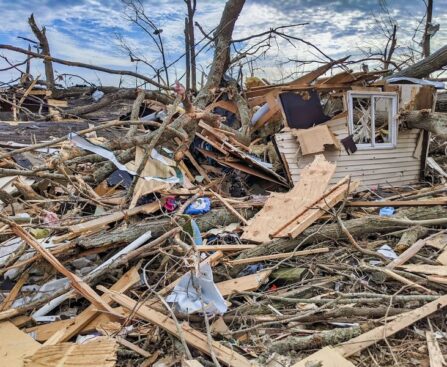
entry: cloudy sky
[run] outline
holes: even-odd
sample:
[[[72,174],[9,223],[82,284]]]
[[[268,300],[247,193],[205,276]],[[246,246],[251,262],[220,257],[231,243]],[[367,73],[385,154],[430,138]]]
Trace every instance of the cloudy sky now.
[[[134,70],[153,76],[153,71],[140,63],[132,63],[118,40],[119,36],[138,54],[157,68],[161,66],[161,58],[155,46],[144,32],[130,22],[124,3],[120,0],[0,0],[0,13],[2,17],[0,24],[0,43],[27,48],[29,43],[17,36],[34,38],[27,24],[27,17],[33,12],[39,25],[45,25],[53,56],[112,68]],[[332,58],[349,55],[354,59],[362,57],[362,51],[381,49],[385,43],[383,34],[379,31],[376,20],[388,18],[378,0],[247,0],[242,13],[237,22],[234,38],[241,38],[283,25],[302,23],[309,24],[284,30],[284,32],[312,43]],[[265,56],[252,63],[256,74],[276,81],[295,72],[300,72],[316,66],[285,62],[290,59],[309,60],[324,60],[323,56],[313,48],[299,41],[290,42],[278,37],[271,41],[271,47]],[[147,14],[162,31],[168,62],[172,62],[182,55],[184,47],[183,31],[186,6],[183,0],[145,0],[144,5]],[[416,29],[425,12],[424,0],[388,0],[387,7],[390,15],[398,24],[398,46],[403,48],[411,44],[417,49],[422,34],[416,32],[416,42],[412,41]],[[218,24],[225,0],[198,0],[196,20],[206,31],[210,31]],[[447,0],[434,0],[433,23],[442,25],[432,41],[432,50],[447,44]],[[67,73],[78,74],[97,84],[114,85],[119,83],[119,77],[101,73],[55,65],[57,74]],[[206,48],[198,57],[201,70],[206,71],[213,50]],[[171,67],[171,80],[182,76],[185,71],[183,58]],[[13,71],[2,71],[0,75],[0,82],[8,82],[18,75]],[[0,54],[16,61],[23,60],[23,56],[0,50]],[[36,60],[33,64],[33,72],[43,74],[42,63]],[[136,79],[126,78],[121,82],[127,86],[135,85]],[[250,43],[244,42],[237,47],[247,47]],[[197,41],[201,39],[200,32],[196,29]],[[0,69],[6,65],[0,60]]]

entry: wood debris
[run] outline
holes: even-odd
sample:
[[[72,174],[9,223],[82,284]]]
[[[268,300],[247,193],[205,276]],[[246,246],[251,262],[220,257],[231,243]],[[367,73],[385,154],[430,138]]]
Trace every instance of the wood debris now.
[[[447,303],[447,221],[445,133],[439,126],[447,123],[446,113],[435,111],[435,82],[420,79],[382,78],[384,71],[354,72],[348,68],[348,58],[334,60],[287,83],[271,84],[253,76],[246,78],[246,87],[224,75],[229,56],[217,51],[207,80],[198,93],[195,71],[188,67],[186,88],[178,81],[155,80],[135,72],[114,70],[52,57],[45,33],[30,16],[29,23],[43,50],[36,52],[1,44],[1,48],[44,61],[45,81],[26,73],[0,93],[0,366],[56,366],[271,366],[444,366],[447,350],[444,314]],[[103,87],[61,87],[54,77],[53,62],[138,78],[158,89]],[[223,50],[230,49],[231,34],[222,38],[228,23],[222,21],[215,33]],[[240,7],[224,7],[232,29],[242,5],[235,1]],[[185,30],[192,45],[190,29],[193,19],[189,13]],[[191,63],[196,55],[187,51]]]

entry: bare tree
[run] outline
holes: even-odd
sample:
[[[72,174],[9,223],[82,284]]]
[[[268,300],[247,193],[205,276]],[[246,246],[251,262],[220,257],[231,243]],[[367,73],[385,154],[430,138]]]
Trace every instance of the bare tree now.
[[[32,13],[28,20],[29,26],[30,24],[31,29],[38,40],[40,44],[41,50],[42,48],[42,53],[45,57],[43,62],[45,67],[45,71],[47,87],[49,90],[53,90],[55,85],[54,73],[52,64],[49,44],[46,35],[46,29],[44,26],[41,30],[36,23]]]
[[[212,90],[213,89],[218,87],[224,74],[230,63],[230,47],[234,28],[236,21],[240,14],[245,3],[245,0],[228,0],[226,4],[219,24],[214,35],[214,45],[215,47],[213,60],[209,74],[205,86],[201,89],[196,101],[196,105],[199,107],[204,108],[209,100]]]
[[[185,38],[187,47],[185,52],[186,54],[186,59],[190,62],[186,69],[187,76],[190,75],[190,85],[187,81],[187,88],[190,88],[195,91],[197,87],[196,84],[196,60],[195,45],[194,22],[194,17],[196,10],[197,3],[196,0],[184,0],[187,6],[187,17],[185,20]]]
[[[164,72],[167,85],[170,85],[169,79],[167,62],[166,57],[163,40],[161,35],[163,31],[160,27],[158,27],[152,19],[146,14],[144,6],[140,0],[121,0],[126,5],[127,9],[126,13],[127,19],[136,25],[146,33],[155,45],[160,53],[162,59],[162,63],[163,67],[160,71]]]

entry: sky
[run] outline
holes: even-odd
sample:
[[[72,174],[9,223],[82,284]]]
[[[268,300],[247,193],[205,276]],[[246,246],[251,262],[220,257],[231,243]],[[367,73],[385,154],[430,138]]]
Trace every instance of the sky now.
[[[2,17],[0,24],[0,44],[7,44],[27,48],[29,43],[18,36],[34,39],[26,20],[32,12],[38,24],[46,27],[52,55],[59,58],[93,64],[116,69],[132,70],[153,77],[154,71],[140,62],[131,62],[128,53],[121,45],[119,39],[123,40],[138,55],[156,68],[161,67],[161,55],[147,34],[129,20],[131,14],[122,0],[0,0],[0,13]],[[247,0],[235,28],[234,39],[242,38],[281,26],[306,23],[300,26],[283,29],[285,33],[312,43],[327,56],[334,58],[350,55],[352,60],[362,58],[363,52],[384,48],[385,39],[376,21],[390,17],[398,23],[398,52],[410,44],[418,51],[422,33],[417,33],[413,41],[414,32],[425,13],[425,4],[423,0],[388,0],[386,4],[389,14],[385,14],[381,5],[385,0]],[[326,57],[314,48],[298,40],[290,42],[281,36],[271,40],[269,50],[251,63],[255,75],[277,82],[318,66],[314,63],[305,65],[288,60],[306,60],[327,61]],[[184,52],[184,38],[183,34],[186,6],[183,0],[142,0],[147,15],[161,31],[168,63],[176,61]],[[140,83],[131,77],[121,77],[83,69],[54,65],[56,74],[76,74],[97,85],[121,85],[130,87]],[[197,0],[197,10],[195,19],[207,33],[217,26],[225,4],[225,0]],[[441,26],[432,40],[432,51],[447,44],[447,0],[434,0],[433,23]],[[199,73],[208,73],[213,50],[209,46],[198,55]],[[170,69],[170,82],[184,75],[184,59],[180,59]],[[0,82],[5,83],[17,77],[17,71],[0,71]],[[23,61],[25,56],[1,50],[0,54],[12,61]],[[44,75],[42,61],[32,60],[32,73]],[[69,76],[62,80],[66,83],[84,83],[79,79]],[[250,47],[256,40],[236,44],[238,48]],[[203,38],[196,27],[196,42]],[[0,59],[0,70],[5,66],[5,61]],[[360,65],[354,65],[352,69],[359,70]]]

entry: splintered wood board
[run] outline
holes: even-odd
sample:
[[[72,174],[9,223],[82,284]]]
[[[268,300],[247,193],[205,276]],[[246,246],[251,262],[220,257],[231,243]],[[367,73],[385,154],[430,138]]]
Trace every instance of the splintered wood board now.
[[[340,354],[346,357],[353,355],[382,340],[390,336],[437,311],[443,308],[447,305],[447,295],[444,295],[433,301],[424,305],[424,306],[418,308],[398,315],[394,320],[360,335],[347,341],[340,346],[335,348]]]
[[[286,237],[295,238],[322,216],[327,213],[327,211],[341,201],[350,193],[357,189],[360,183],[359,181],[350,182],[350,178],[348,176],[325,192],[325,194],[316,201],[303,208],[302,212],[298,214],[294,220],[279,232],[275,233],[273,237]]]
[[[413,264],[409,265],[404,265],[399,267],[409,272],[420,273],[434,275],[443,276],[447,276],[447,266],[441,265],[440,266],[434,265],[416,264]]]
[[[194,329],[186,323],[182,323],[181,326],[183,336],[188,344],[210,356],[210,344],[217,359],[229,366],[236,367],[252,367],[250,361],[235,351],[216,341],[209,343],[207,335]],[[152,323],[167,331],[169,333],[178,337],[178,326],[174,320],[166,315],[150,308],[144,305],[138,306],[137,302],[125,295],[99,287],[109,294],[115,302],[128,309],[134,311],[135,316]]]
[[[323,195],[331,178],[335,171],[336,165],[327,161],[323,155],[317,155],[312,163],[302,170],[299,182],[287,193],[272,193],[261,210],[255,216],[244,230],[241,239],[261,243],[270,241],[270,235],[275,233],[291,220],[308,205]]]
[[[24,358],[34,354],[37,350],[41,348],[41,344],[37,342],[30,336],[19,329],[10,322],[6,321],[0,323],[0,366],[9,367],[23,367]]]
[[[331,347],[329,346],[324,348],[302,360],[294,364],[292,367],[306,367],[310,366],[326,367],[355,367],[355,365],[346,359],[339,353]]]
[[[216,285],[219,290],[224,297],[229,295],[236,294],[242,291],[252,291],[258,289],[268,278],[273,270],[265,270],[260,272],[253,274],[217,283]]]
[[[92,341],[84,344],[63,343],[55,345],[44,346],[25,361],[24,367],[59,367],[63,366],[78,367],[114,367],[116,362],[116,356],[117,344],[114,339],[106,337],[100,337]]]

